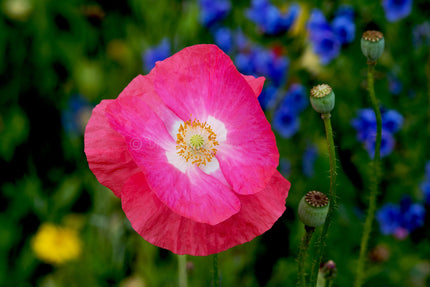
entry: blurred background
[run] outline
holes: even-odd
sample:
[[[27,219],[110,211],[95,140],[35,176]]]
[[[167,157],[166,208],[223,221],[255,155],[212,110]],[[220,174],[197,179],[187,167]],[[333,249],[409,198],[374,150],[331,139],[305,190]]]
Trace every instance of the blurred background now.
[[[430,0],[281,1],[271,0],[236,1],[222,0],[130,0],[126,1],[40,0],[1,0],[0,32],[0,286],[177,286],[177,257],[170,252],[151,245],[133,231],[121,208],[120,200],[109,190],[98,183],[88,167],[83,149],[83,133],[93,107],[103,99],[115,98],[136,75],[149,73],[155,63],[190,45],[201,43],[215,43],[229,54],[241,73],[267,77],[265,87],[259,99],[276,135],[281,156],[279,169],[292,183],[286,211],[271,230],[250,242],[222,252],[219,257],[222,286],[295,286],[298,248],[305,229],[296,216],[299,199],[309,190],[318,190],[327,193],[329,186],[329,169],[323,122],[308,104],[309,91],[315,84],[326,83],[331,85],[336,95],[336,106],[331,115],[338,155],[338,211],[331,229],[324,262],[331,259],[338,265],[334,286],[352,286],[368,198],[369,166],[374,147],[375,116],[370,109],[366,88],[367,65],[360,49],[360,37],[365,30],[379,30],[384,32],[386,47],[376,66],[375,87],[383,115],[382,176],[377,214],[370,240],[365,286],[430,286],[430,147]],[[211,286],[211,258],[187,256],[188,286]]]

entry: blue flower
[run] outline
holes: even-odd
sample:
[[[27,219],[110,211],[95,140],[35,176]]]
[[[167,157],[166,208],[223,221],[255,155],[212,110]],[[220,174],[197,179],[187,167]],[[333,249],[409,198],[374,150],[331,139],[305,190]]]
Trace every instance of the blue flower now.
[[[279,86],[283,84],[286,80],[288,73],[289,66],[290,62],[288,58],[285,56],[276,56],[273,52],[272,54],[272,60],[268,63],[268,67],[269,71],[267,75],[273,82],[275,85]]]
[[[423,226],[426,212],[425,208],[421,205],[417,203],[412,203],[411,199],[407,196],[401,199],[400,204],[395,204],[389,203],[384,205],[376,214],[376,218],[379,223],[380,227],[381,233],[385,235],[398,235],[411,232],[420,227]]]
[[[401,215],[400,225],[404,228],[411,232],[420,227],[424,224],[425,215],[426,211],[424,207],[417,203],[413,203],[409,197],[404,197],[400,203],[400,209]]]
[[[426,176],[429,180],[430,178],[430,162],[429,160],[426,164],[426,169],[425,167],[426,171]]]
[[[425,203],[429,205],[430,205],[430,179],[427,179],[427,180],[421,183],[420,188],[423,194]]]
[[[164,38],[159,45],[152,48],[150,48],[145,51],[143,55],[144,66],[144,70],[148,72],[151,71],[157,61],[161,61],[165,59],[170,56],[171,52],[170,47],[170,43],[167,38]]]
[[[394,22],[404,18],[410,14],[412,9],[412,5],[413,1],[411,0],[383,0],[382,3],[383,9],[384,7],[386,17],[389,22]]]
[[[231,9],[231,4],[229,0],[199,0],[199,4],[201,9],[200,21],[204,26],[209,27],[218,22],[222,20],[227,16]]]
[[[351,121],[352,126],[357,130],[357,137],[359,141],[364,143],[366,149],[372,158],[374,154],[376,135],[376,118],[372,109],[363,109],[359,111],[359,115]],[[393,137],[393,134],[400,130],[403,123],[403,118],[396,110],[389,110],[387,111],[382,111],[382,133],[380,155],[383,157],[389,155],[393,150],[395,145],[395,141]]]
[[[284,138],[290,138],[297,133],[298,129],[299,131],[300,124],[299,120],[295,111],[287,107],[281,107],[276,110],[273,119],[272,123],[274,130],[280,134]]]
[[[235,63],[241,73],[246,74],[252,74],[258,76],[264,76],[268,78],[274,85],[278,87],[284,83],[286,79],[288,73],[289,63],[289,59],[285,56],[281,56],[277,55],[274,51],[262,48],[257,46],[258,47],[253,47],[251,51],[246,52],[238,54],[235,59]]]
[[[389,74],[388,77],[389,91],[394,95],[398,95],[402,92],[403,88],[403,85],[397,77],[393,74]]]
[[[352,6],[348,5],[342,5],[336,10],[335,15],[337,17],[346,17],[352,20],[354,19],[354,10]]]
[[[254,74],[254,66],[252,60],[251,54],[247,53],[240,53],[238,54],[237,54],[234,60],[236,66],[241,73],[248,75]]]
[[[263,32],[267,34],[272,35],[283,33],[290,29],[290,28],[294,23],[300,12],[300,6],[296,4],[291,5],[288,12],[283,14],[280,11],[277,7],[273,5],[267,0],[253,0],[251,4],[251,8],[247,10],[247,17],[256,24]]]
[[[303,155],[302,164],[303,162],[302,169],[303,173],[306,177],[311,178],[314,174],[314,165],[315,161],[317,158],[318,154],[317,149],[316,147],[312,145],[308,145]]]
[[[382,126],[384,130],[389,132],[393,134],[399,131],[400,130],[403,123],[403,117],[401,114],[394,110],[389,110],[382,114]]]
[[[263,110],[265,110],[273,108],[275,103],[276,97],[278,90],[279,89],[269,83],[267,86],[266,84],[258,98],[260,104]]]
[[[250,46],[250,42],[249,40],[243,32],[239,29],[237,29],[234,34],[234,41],[235,45],[240,52]]]
[[[347,16],[338,16],[333,20],[332,24],[332,28],[340,43],[342,44],[346,44],[350,43],[354,40],[356,27],[354,21],[354,19]]]
[[[279,164],[279,169],[281,173],[284,177],[288,177],[290,175],[291,171],[291,164],[290,160],[289,160],[285,158],[281,158]]]
[[[395,144],[395,141],[393,137],[388,131],[382,130],[381,139],[380,156],[381,158],[387,156],[393,152]],[[375,149],[376,137],[376,133],[369,133],[364,143],[366,149],[370,157],[374,158]]]
[[[386,235],[390,235],[394,233],[400,226],[401,217],[400,208],[397,204],[388,203],[381,207],[376,214],[376,218],[380,226],[380,230],[382,234]]]
[[[376,118],[375,114],[373,110],[369,108],[365,108],[367,109],[363,109],[359,110],[358,117],[353,119],[351,123],[354,128],[356,129],[357,133],[357,137],[360,142],[364,142],[366,139],[368,135],[369,131],[377,132],[376,131]]]
[[[310,14],[310,16],[307,24],[307,28],[310,34],[314,34],[318,33],[322,30],[329,30],[330,26],[321,10],[317,9],[313,9]]]
[[[75,137],[79,136],[84,134],[85,127],[91,115],[92,107],[86,99],[82,95],[76,94],[69,99],[67,107],[63,110],[62,117],[62,124],[64,129],[70,136]]]
[[[318,33],[315,33],[312,37],[312,46],[314,51],[320,58],[321,63],[324,65],[328,64],[340,54],[341,44],[334,32],[330,30],[322,30]]]
[[[225,53],[229,53],[232,49],[233,45],[233,35],[230,29],[225,27],[222,27],[215,30],[214,35],[215,44],[219,46]]]
[[[260,75],[267,76],[276,86],[280,86],[286,79],[287,74],[289,65],[289,59],[284,56],[277,56],[273,51],[260,48],[257,47],[253,50],[252,55],[252,59],[254,71],[255,75]]]
[[[301,112],[308,106],[309,102],[309,101],[307,97],[307,91],[305,87],[303,85],[295,83],[291,85],[288,91],[281,104],[282,105],[284,106],[288,106],[296,110],[297,114]]]
[[[430,46],[430,21],[426,21],[421,24],[414,27],[413,32],[413,42],[414,46],[418,47],[424,45],[426,46]]]

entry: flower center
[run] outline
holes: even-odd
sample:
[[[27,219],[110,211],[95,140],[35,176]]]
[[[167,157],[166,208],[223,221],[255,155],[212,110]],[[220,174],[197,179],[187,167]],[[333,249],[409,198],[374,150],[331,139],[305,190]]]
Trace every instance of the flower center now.
[[[180,125],[177,135],[176,146],[177,153],[187,161],[191,161],[192,164],[196,164],[197,166],[204,165],[212,160],[212,159],[216,154],[217,149],[215,147],[219,144],[216,139],[216,135],[213,131],[210,125],[205,122],[202,123],[198,120],[189,120]]]
[[[204,138],[199,134],[196,134],[192,135],[189,141],[190,145],[193,149],[198,149],[202,147],[204,143]]]

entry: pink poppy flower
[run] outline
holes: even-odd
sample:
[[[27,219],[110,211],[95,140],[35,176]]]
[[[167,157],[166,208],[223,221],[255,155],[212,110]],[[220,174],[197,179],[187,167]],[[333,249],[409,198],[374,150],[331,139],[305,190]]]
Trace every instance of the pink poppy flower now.
[[[101,183],[109,188],[121,199],[122,207],[132,226],[144,239],[157,246],[168,249],[177,254],[209,255],[249,241],[268,230],[283,213],[290,184],[276,169],[279,157],[274,135],[257,99],[263,87],[264,79],[240,74],[229,57],[214,45],[197,45],[186,48],[161,62],[146,76],[137,76],[115,100],[104,100],[94,108],[85,133],[85,150],[90,168]]]

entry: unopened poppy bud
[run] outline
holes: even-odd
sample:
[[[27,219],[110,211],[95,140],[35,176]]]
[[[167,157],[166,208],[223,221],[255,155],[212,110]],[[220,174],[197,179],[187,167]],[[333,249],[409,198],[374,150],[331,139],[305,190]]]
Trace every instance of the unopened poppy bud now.
[[[310,96],[310,101],[313,108],[317,112],[322,114],[326,114],[330,113],[333,109],[335,105],[335,95],[332,89],[329,85],[325,84],[321,84],[316,86],[311,89]]]
[[[323,275],[325,279],[331,279],[335,277],[336,276],[337,268],[335,262],[332,260],[328,260],[323,266],[321,270],[321,272]]]
[[[317,191],[310,191],[304,196],[302,198],[299,204],[298,213],[300,220],[306,225],[304,226],[317,227],[323,225],[325,221],[328,212],[329,206],[329,200],[327,196],[321,192]]]
[[[368,61],[374,62],[375,61],[380,57],[384,49],[385,41],[382,33],[378,31],[367,31],[363,33],[361,40],[361,49],[363,54],[367,57]]]

